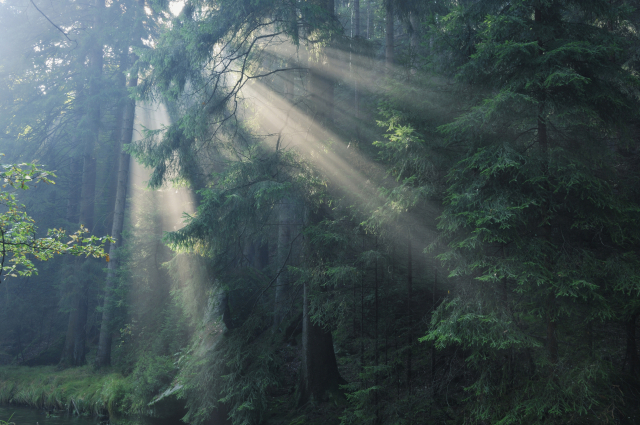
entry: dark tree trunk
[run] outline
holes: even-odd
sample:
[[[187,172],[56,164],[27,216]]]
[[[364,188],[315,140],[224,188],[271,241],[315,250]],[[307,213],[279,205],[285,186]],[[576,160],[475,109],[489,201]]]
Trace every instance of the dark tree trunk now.
[[[81,181],[82,163],[81,158],[72,157],[70,166],[68,196],[66,217],[67,221],[74,223],[78,223],[78,210],[80,198],[80,192],[77,188],[76,182]]]
[[[311,290],[309,282],[305,281],[303,289],[303,332],[302,336],[303,348],[302,368],[299,403],[303,403],[312,400],[320,401],[325,400],[328,394],[339,394],[339,386],[343,381],[339,374],[330,331],[312,322],[309,312]],[[309,82],[313,112],[318,124],[325,127],[331,124],[333,120],[334,82],[327,71],[330,66],[327,55],[320,55],[323,57],[316,63],[310,63]],[[333,15],[335,6],[333,0],[320,0],[320,4],[329,15],[330,20]]]
[[[292,257],[295,253],[293,244],[294,232],[294,217],[295,207],[291,198],[287,197],[281,200],[278,212],[279,216],[277,262],[279,269],[279,274],[277,278],[275,294],[274,321],[274,331],[278,331],[288,309],[291,274],[288,270],[288,266],[292,263]]]
[[[73,365],[77,366],[82,365],[86,362],[86,345],[87,329],[88,305],[88,285],[83,285],[78,298],[77,319],[75,323],[73,351]]]
[[[358,75],[358,69],[353,75],[354,91],[354,110],[355,128],[356,140],[359,140],[359,98]],[[354,0],[354,32],[353,36],[357,39],[361,36],[360,25],[360,0]]]
[[[393,2],[390,0],[386,0],[385,8],[386,12],[385,43],[386,45],[385,52],[386,65],[389,71],[395,60],[394,39],[394,13]]]
[[[638,317],[640,313],[636,313],[627,321],[626,326],[627,341],[626,356],[628,367],[629,372],[631,376],[635,376],[640,373],[640,360],[638,356],[638,350],[636,342],[636,322]]]
[[[549,288],[549,292],[546,306],[547,312],[547,350],[550,361],[554,364],[558,362],[558,349],[555,298],[553,288]],[[545,96],[543,91],[540,95],[540,103],[537,120],[537,140],[545,163],[544,168],[544,173],[547,173],[546,165],[549,149],[549,141],[547,133],[547,126],[544,112]],[[542,11],[539,7],[534,9],[534,22],[541,23],[543,19]],[[549,225],[544,225],[541,231],[544,238],[549,239],[551,231]],[[539,49],[537,54],[542,54],[542,47],[539,39],[538,41]],[[551,268],[550,259],[546,258],[547,266]],[[551,192],[551,188],[547,187],[547,191]],[[544,208],[548,210],[549,206],[547,204]],[[542,214],[548,214],[544,210]]]
[[[110,365],[111,341],[111,322],[113,318],[112,293],[115,283],[115,274],[118,266],[117,249],[122,246],[122,233],[125,213],[126,195],[129,173],[130,155],[121,149],[132,142],[135,114],[135,102],[132,98],[127,100],[121,128],[120,153],[114,214],[111,235],[117,241],[110,245],[109,254],[110,260],[108,267],[106,283],[104,293],[103,313],[102,317],[96,362],[97,367]],[[136,87],[138,80],[137,68],[131,72],[128,87]]]
[[[418,28],[419,26],[417,17],[415,12],[411,12],[409,15],[409,20],[411,28],[410,41],[410,57],[411,73],[415,74],[417,70],[417,61],[418,39]]]
[[[107,176],[108,186],[106,207],[109,214],[105,220],[104,232],[109,234],[113,226],[114,215],[111,212],[115,211],[116,200],[118,183],[119,163],[121,151],[121,141],[122,137],[124,116],[128,101],[127,82],[126,71],[129,66],[129,46],[122,49],[119,61],[119,72],[116,77],[116,85],[122,93],[119,94],[120,100],[117,105],[114,117],[115,124],[111,138],[115,141],[113,151],[111,155],[109,163],[110,165]]]
[[[74,307],[69,313],[66,336],[60,363],[60,365],[65,367],[73,365],[74,361],[74,337],[77,321],[78,323],[78,312],[77,307],[79,303],[79,294],[74,294],[72,304]]]
[[[378,336],[379,308],[379,292],[378,285],[379,287],[378,276],[378,258],[376,257],[375,263],[374,286],[374,307],[375,311],[374,332],[374,359],[375,363],[374,363],[376,370],[374,374],[374,386],[378,387],[378,372],[377,372],[379,364],[378,343]],[[374,402],[376,410],[376,424],[379,420],[379,408],[378,391],[376,390],[374,397]],[[378,251],[378,242],[376,236],[376,251]]]
[[[95,186],[96,178],[96,160],[94,156],[94,149],[99,140],[100,118],[100,96],[103,62],[103,48],[100,38],[101,21],[105,5],[104,0],[95,0],[94,21],[93,35],[94,35],[93,45],[89,53],[89,88],[88,109],[89,127],[85,134],[83,154],[82,182],[80,200],[80,211],[79,222],[91,231],[94,225]],[[88,310],[88,294],[91,283],[89,277],[81,274],[75,308],[70,315],[65,344],[65,348],[61,362],[64,365],[82,365],[85,361],[86,325]]]
[[[413,275],[412,252],[412,243],[411,236],[409,233],[407,252],[408,257],[407,284],[407,310],[408,336],[407,334],[408,342],[408,347],[406,363],[407,367],[407,385],[409,394],[411,394],[412,388],[412,348],[413,342],[412,325],[413,327],[412,318],[412,308],[411,301],[412,297]]]
[[[365,361],[364,358],[365,354],[364,339],[365,332],[364,331],[365,313],[364,302],[364,292],[365,269],[363,264],[361,272],[360,302],[360,368],[361,372],[364,372]],[[362,241],[362,253],[365,249],[365,238],[363,234]]]
[[[435,341],[431,343],[430,353],[431,351],[431,378],[432,392],[431,391],[432,402],[435,398],[436,392],[435,382],[436,364],[436,350]],[[431,313],[434,314],[436,306],[436,299],[437,277],[437,270],[434,266],[434,282],[432,288],[432,308]]]
[[[354,0],[354,5],[353,3],[354,11],[354,37],[360,37],[360,0]]]
[[[314,119],[321,126],[328,126],[333,123],[334,97],[334,80],[331,75],[330,71],[331,65],[329,62],[329,58],[326,54],[321,53],[315,62],[309,61],[309,89]],[[329,19],[332,19],[334,8],[334,0],[319,0],[319,5],[325,9],[329,15]]]
[[[550,294],[549,296],[547,308],[547,349],[550,361],[555,365],[558,361],[558,345],[556,324],[555,317],[555,298],[553,294]]]
[[[318,63],[314,63],[310,68],[309,73],[309,82],[311,101],[314,108],[313,112],[315,120],[320,126],[327,126],[333,123],[334,84],[328,72],[329,65],[326,58],[320,59]]]
[[[367,2],[366,15],[367,13],[366,20],[367,18],[366,31],[366,35],[367,39],[372,39],[374,35],[373,20],[373,9],[372,4],[371,4],[373,0],[368,0]]]
[[[312,322],[309,312],[309,284],[305,281],[304,286],[303,320],[302,341],[303,347],[302,370],[302,380],[300,390],[300,404],[312,400],[317,402],[326,401],[331,394],[339,395],[339,385],[344,383],[338,372],[337,364],[333,347],[332,333],[322,327]]]
[[[256,250],[255,257],[253,263],[255,268],[259,270],[263,270],[265,268],[269,265],[269,246],[268,242],[261,242],[256,245]]]

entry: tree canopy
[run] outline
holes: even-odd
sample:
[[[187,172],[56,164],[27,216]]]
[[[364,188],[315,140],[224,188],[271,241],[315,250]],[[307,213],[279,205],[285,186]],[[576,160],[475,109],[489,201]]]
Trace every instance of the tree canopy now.
[[[538,424],[637,423],[640,382],[640,356],[637,341],[640,311],[640,224],[638,12],[629,1],[491,0],[435,1],[387,0],[189,0],[182,2],[151,0],[64,0],[55,5],[7,0],[0,4],[0,28],[10,42],[0,46],[0,146],[13,164],[0,171],[10,191],[0,192],[3,257],[0,272],[17,279],[5,295],[16,300],[0,323],[0,343],[13,347],[4,362],[80,367],[85,364],[120,373],[129,386],[121,392],[120,413],[131,414],[153,409],[161,416],[180,415],[186,423],[485,424]],[[33,276],[37,262],[58,253],[111,258],[107,268],[89,258],[48,263],[46,275]],[[19,204],[13,192],[35,182],[50,183],[49,176],[37,163],[46,163],[62,184],[24,193],[26,208]],[[27,312],[27,304],[42,303],[43,312]],[[55,229],[46,235],[38,233],[34,223]]]

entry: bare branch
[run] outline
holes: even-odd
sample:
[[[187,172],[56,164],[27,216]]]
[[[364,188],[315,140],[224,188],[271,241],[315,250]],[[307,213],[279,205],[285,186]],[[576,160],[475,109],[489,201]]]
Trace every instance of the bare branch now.
[[[70,39],[68,35],[62,29],[49,19],[50,18],[40,10],[34,2],[33,0],[30,0],[31,3],[39,13],[47,19],[51,24],[52,25],[57,29],[70,41],[76,43],[76,46],[78,43],[74,40]]]

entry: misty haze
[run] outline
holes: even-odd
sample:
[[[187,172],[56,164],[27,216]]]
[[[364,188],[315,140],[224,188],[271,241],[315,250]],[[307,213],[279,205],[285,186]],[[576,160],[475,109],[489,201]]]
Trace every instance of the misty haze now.
[[[0,0],[0,424],[275,425],[640,425],[640,2],[617,0]]]

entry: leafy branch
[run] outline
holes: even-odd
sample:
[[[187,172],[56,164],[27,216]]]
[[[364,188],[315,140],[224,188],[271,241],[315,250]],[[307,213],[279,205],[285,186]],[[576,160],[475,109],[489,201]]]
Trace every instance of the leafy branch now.
[[[100,258],[104,258],[109,262],[109,256],[104,250],[104,245],[108,242],[115,242],[110,236],[100,237],[88,235],[89,230],[81,225],[79,230],[68,235],[64,229],[49,229],[46,237],[37,237],[37,227],[34,221],[25,210],[25,206],[17,201],[15,193],[4,191],[0,193],[0,205],[5,206],[5,211],[0,214],[0,279],[3,275],[12,277],[37,275],[37,269],[33,260],[46,261],[57,255],[64,254]],[[56,184],[51,178],[56,176],[52,173],[46,171],[36,164],[24,163],[0,165],[0,177],[3,189],[10,187],[14,189],[27,190],[30,184],[44,183]]]

